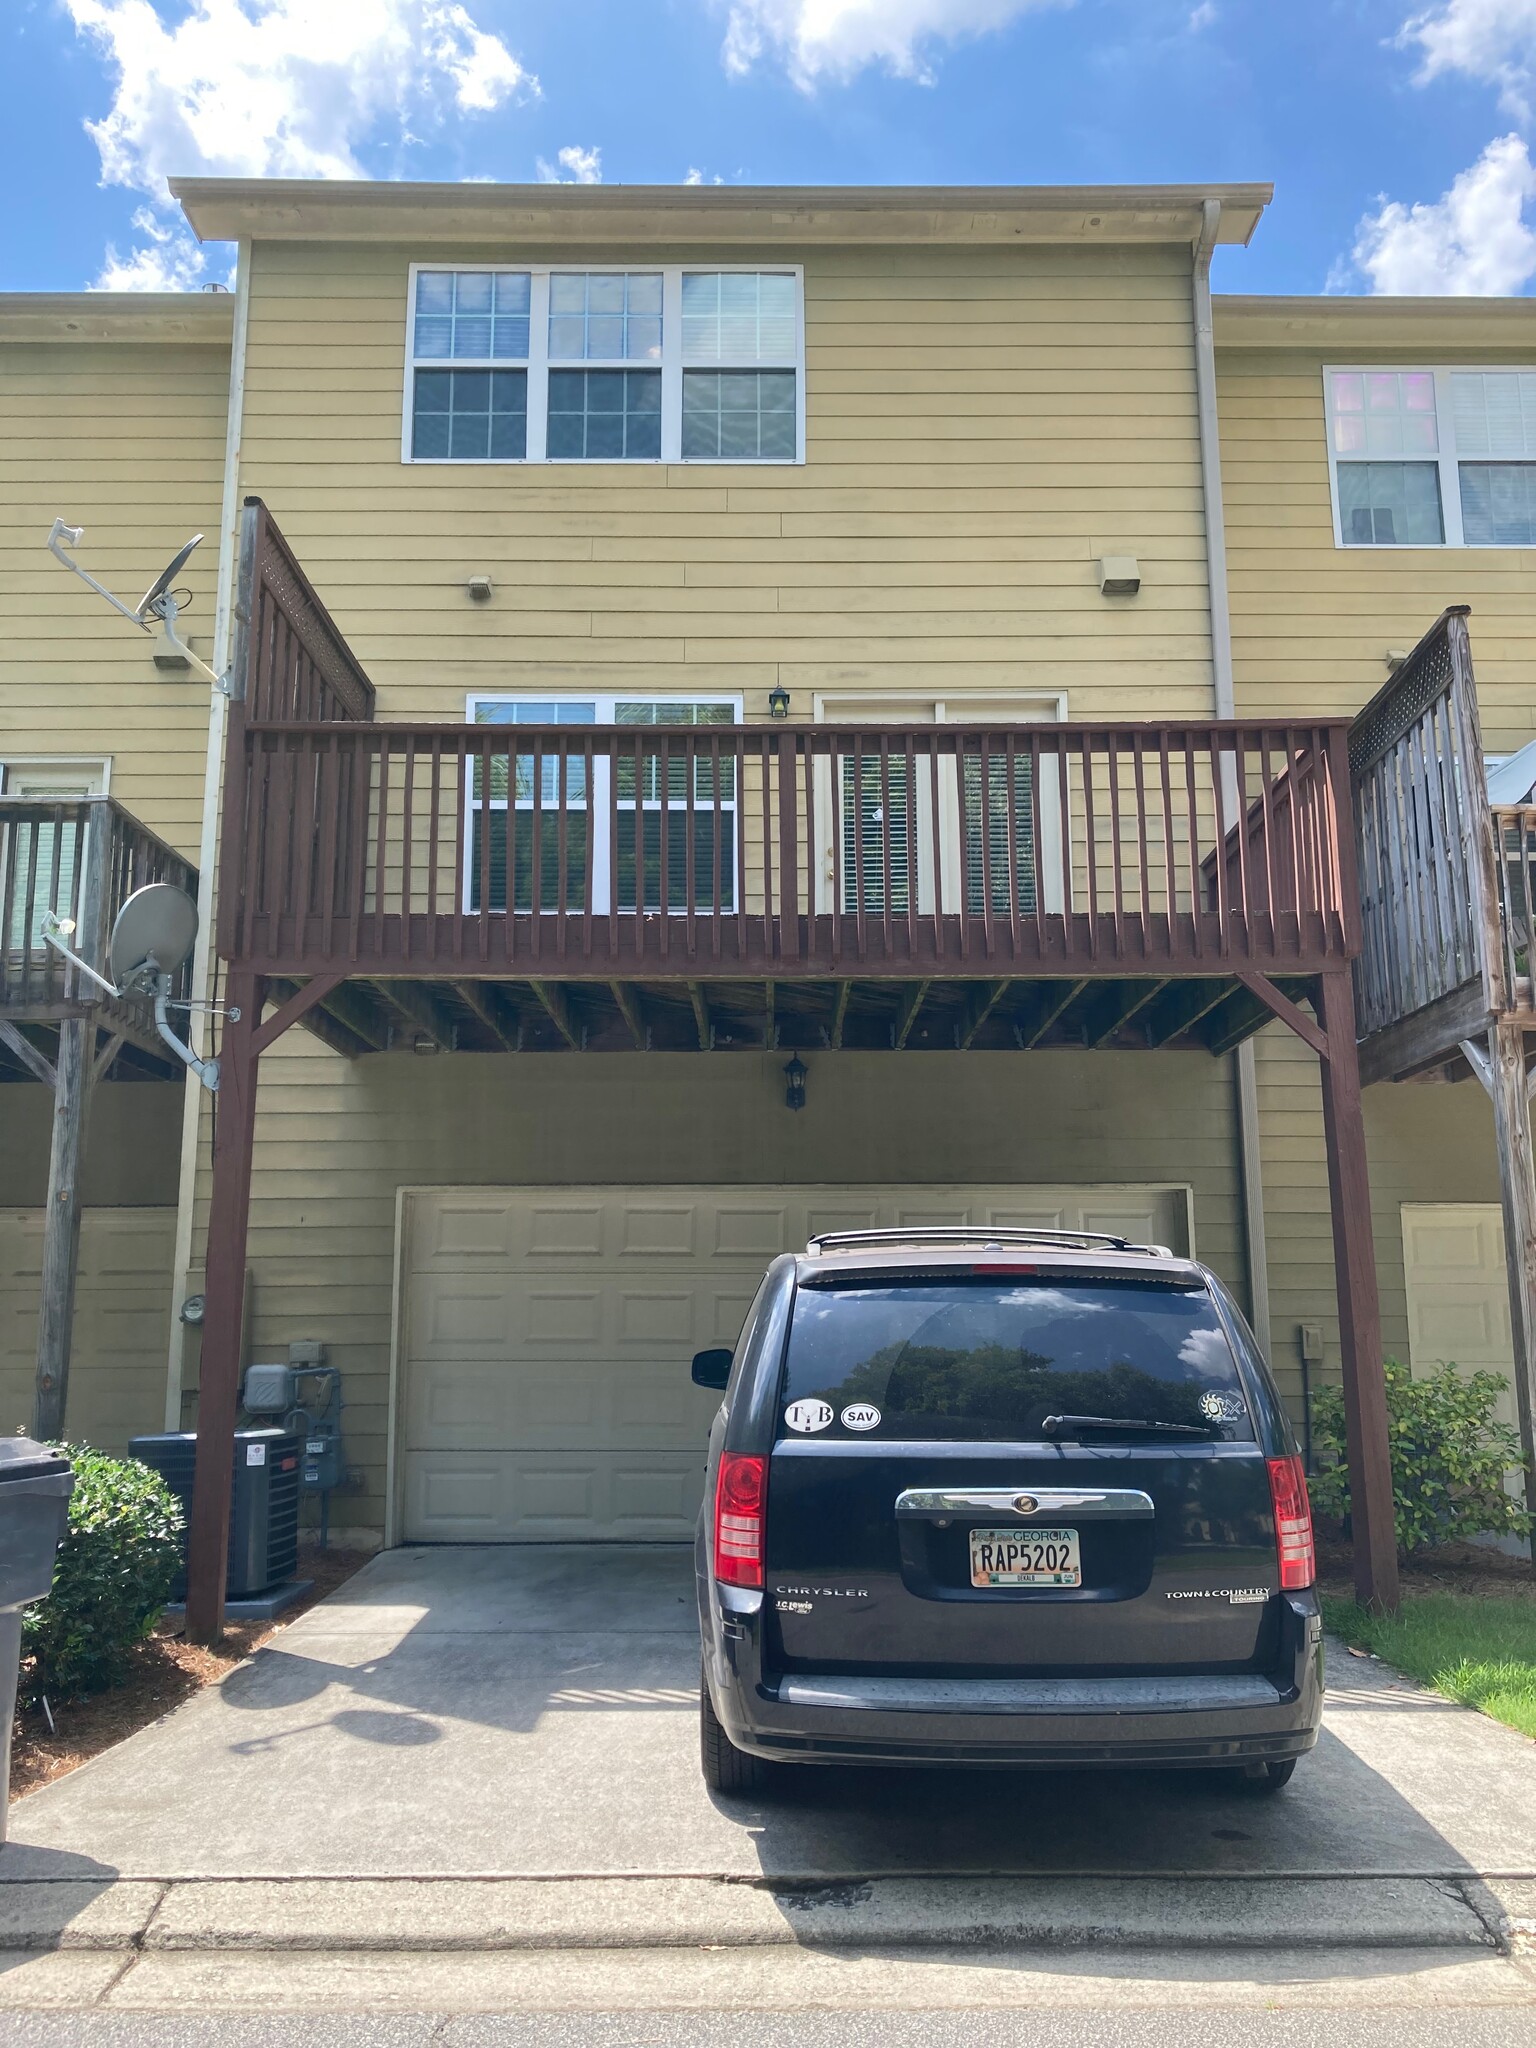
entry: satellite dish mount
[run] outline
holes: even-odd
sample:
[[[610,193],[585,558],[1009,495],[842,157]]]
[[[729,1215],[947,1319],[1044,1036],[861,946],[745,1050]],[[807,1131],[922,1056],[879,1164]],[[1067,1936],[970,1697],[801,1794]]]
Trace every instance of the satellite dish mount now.
[[[217,1010],[223,1007],[171,1000],[173,978],[193,949],[198,928],[198,912],[193,898],[172,883],[158,882],[142,886],[125,900],[114,923],[108,949],[109,978],[99,972],[66,943],[76,930],[74,922],[45,911],[40,924],[44,940],[111,996],[151,998],[158,1034],[211,1093],[219,1086],[219,1060],[199,1058],[170,1025],[169,1009]],[[240,1019],[238,1007],[222,1010],[233,1021]]]
[[[231,694],[229,672],[221,677],[193,651],[176,630],[182,603],[176,596],[175,579],[205,536],[194,533],[153,581],[136,607],[130,607],[80,565],[71,552],[84,537],[84,527],[70,527],[61,517],[55,519],[46,544],[56,559],[104,599],[117,612],[146,633],[152,633],[151,619],[159,620],[167,647],[227,696]]]

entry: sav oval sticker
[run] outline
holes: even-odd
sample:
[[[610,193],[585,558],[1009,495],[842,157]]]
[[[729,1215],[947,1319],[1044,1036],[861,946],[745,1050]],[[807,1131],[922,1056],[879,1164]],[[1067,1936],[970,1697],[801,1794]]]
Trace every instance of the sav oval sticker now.
[[[825,1401],[818,1399],[805,1399],[793,1402],[785,1410],[785,1422],[788,1428],[799,1433],[816,1433],[829,1428],[833,1420],[833,1410]]]
[[[871,1404],[856,1403],[845,1407],[841,1412],[840,1421],[845,1428],[854,1432],[868,1432],[878,1427],[881,1421],[881,1411]]]

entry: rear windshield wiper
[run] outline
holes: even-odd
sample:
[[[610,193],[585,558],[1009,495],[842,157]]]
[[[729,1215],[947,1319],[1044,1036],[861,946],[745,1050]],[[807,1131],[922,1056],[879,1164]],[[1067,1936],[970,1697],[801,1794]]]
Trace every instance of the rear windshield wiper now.
[[[1198,1437],[1208,1436],[1218,1425],[1212,1423],[1190,1424],[1161,1421],[1149,1419],[1068,1414],[1047,1416],[1042,1425],[1043,1435],[1053,1437],[1078,1433],[1085,1429],[1166,1433]]]

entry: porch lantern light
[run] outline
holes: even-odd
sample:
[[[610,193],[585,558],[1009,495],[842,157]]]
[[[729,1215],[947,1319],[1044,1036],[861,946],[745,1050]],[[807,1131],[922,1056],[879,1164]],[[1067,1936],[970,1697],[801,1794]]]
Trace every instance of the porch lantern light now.
[[[787,718],[790,708],[790,695],[786,687],[777,683],[770,691],[768,697],[768,705],[770,716],[775,719]]]
[[[797,1054],[793,1054],[782,1070],[786,1082],[785,1095],[785,1106],[792,1111],[802,1110],[806,1104],[806,1081],[808,1070]]]

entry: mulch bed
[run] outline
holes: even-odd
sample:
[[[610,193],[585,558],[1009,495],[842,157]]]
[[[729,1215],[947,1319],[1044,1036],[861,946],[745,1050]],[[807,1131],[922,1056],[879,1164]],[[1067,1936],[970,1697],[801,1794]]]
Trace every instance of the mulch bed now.
[[[1536,1573],[1528,1560],[1476,1545],[1462,1544],[1424,1553],[1403,1561],[1399,1570],[1404,1597],[1449,1592],[1481,1597],[1536,1599]],[[1353,1599],[1352,1554],[1348,1541],[1318,1531],[1318,1591],[1341,1599]]]
[[[51,1731],[40,1707],[19,1712],[13,1736],[9,1795],[13,1800],[64,1775],[168,1713],[201,1688],[219,1680],[293,1620],[352,1576],[373,1553],[302,1545],[298,1576],[314,1580],[314,1590],[272,1622],[230,1626],[217,1649],[186,1644],[176,1632],[181,1621],[163,1622],[152,1637],[132,1651],[127,1677],[112,1690],[75,1701],[50,1701],[54,1725]]]

